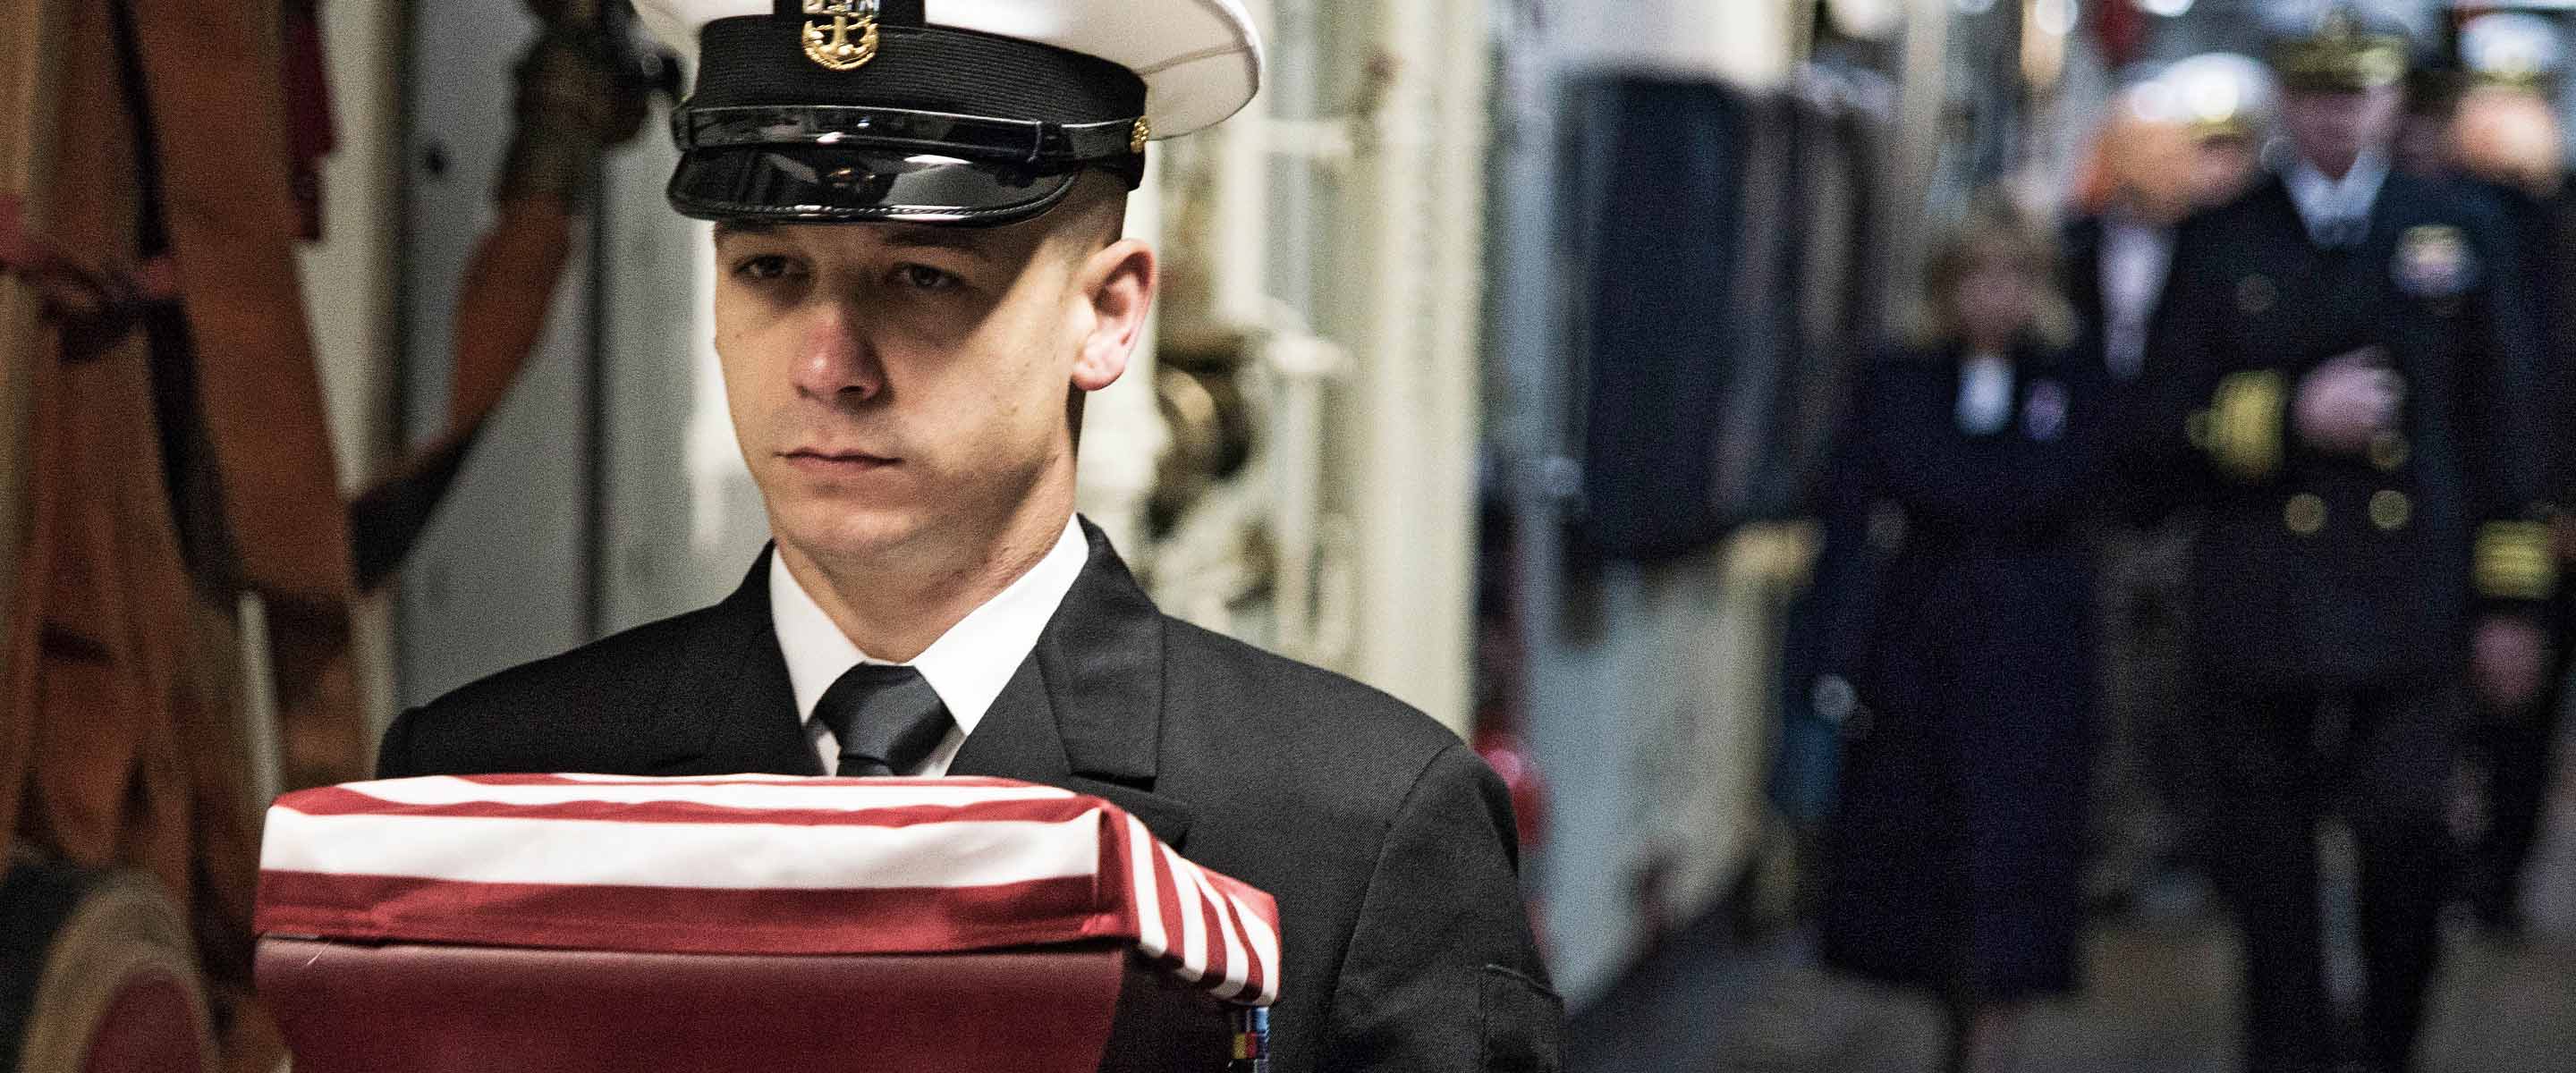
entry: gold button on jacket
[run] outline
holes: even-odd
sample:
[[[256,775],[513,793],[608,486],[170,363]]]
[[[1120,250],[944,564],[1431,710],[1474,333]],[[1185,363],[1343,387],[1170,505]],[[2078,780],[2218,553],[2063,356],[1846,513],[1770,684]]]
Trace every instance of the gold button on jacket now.
[[[2373,524],[2383,531],[2393,531],[2404,528],[2412,518],[2412,501],[2405,493],[2391,489],[2385,489],[2375,493],[2369,502],[2368,511]]]
[[[2312,493],[2301,493],[2291,497],[2284,507],[2284,521],[2287,528],[2294,533],[2303,536],[2313,535],[2323,530],[2327,520],[2327,506],[2322,498]]]

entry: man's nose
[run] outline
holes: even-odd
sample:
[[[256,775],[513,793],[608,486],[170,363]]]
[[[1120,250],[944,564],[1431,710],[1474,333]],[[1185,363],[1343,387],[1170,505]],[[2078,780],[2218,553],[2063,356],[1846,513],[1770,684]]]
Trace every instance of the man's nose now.
[[[819,303],[807,319],[799,344],[794,379],[799,392],[824,402],[867,401],[885,388],[884,369],[849,302]]]

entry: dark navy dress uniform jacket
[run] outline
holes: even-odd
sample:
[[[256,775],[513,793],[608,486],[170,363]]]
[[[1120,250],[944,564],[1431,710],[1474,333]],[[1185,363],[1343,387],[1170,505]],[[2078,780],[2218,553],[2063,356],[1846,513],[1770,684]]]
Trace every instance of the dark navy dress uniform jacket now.
[[[2151,511],[2197,501],[2209,508],[2194,565],[2196,656],[2210,674],[2259,690],[2356,689],[2458,672],[2473,608],[2527,604],[2510,547],[2541,491],[2533,418],[2539,381],[2537,338],[2505,225],[2458,188],[2392,172],[2375,202],[2365,239],[2351,249],[2321,249],[2311,240],[2283,181],[2271,177],[2234,202],[2187,220],[2177,234],[2174,266],[2149,341],[2146,396],[2130,440]],[[2357,460],[2306,451],[2291,431],[2290,405],[2301,377],[2334,355],[2376,344],[2406,385],[2401,434]],[[2482,540],[2506,558],[2485,594],[2472,583]]]
[[[1555,1070],[1563,1015],[1536,950],[1519,891],[1514,823],[1504,786],[1476,754],[1445,728],[1382,693],[1161,615],[1096,528],[1085,522],[1091,557],[1057,615],[953,762],[951,774],[1017,778],[1097,795],[1120,805],[1192,860],[1270,891],[1282,911],[1283,993],[1273,1019],[1275,1070]],[[490,677],[397,718],[382,746],[379,776],[516,772],[582,772],[658,776],[734,773],[821,774],[801,721],[768,611],[766,555],[727,601]],[[1108,1069],[1193,1069],[1228,1053],[1227,1027],[1214,1003],[1179,990],[1121,1012]]]

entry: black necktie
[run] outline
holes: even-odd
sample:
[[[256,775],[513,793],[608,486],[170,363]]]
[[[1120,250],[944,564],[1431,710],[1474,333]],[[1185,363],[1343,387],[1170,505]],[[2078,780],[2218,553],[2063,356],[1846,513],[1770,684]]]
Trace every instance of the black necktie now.
[[[845,777],[896,775],[918,768],[941,743],[953,721],[929,682],[911,666],[862,663],[851,668],[831,685],[817,703],[815,717],[832,731],[840,747],[838,774]]]

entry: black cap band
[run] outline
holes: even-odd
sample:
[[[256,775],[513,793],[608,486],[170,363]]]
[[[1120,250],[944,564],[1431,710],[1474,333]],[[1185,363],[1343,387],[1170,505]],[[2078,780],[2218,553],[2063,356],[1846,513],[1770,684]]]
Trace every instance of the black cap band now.
[[[1075,124],[1138,119],[1145,111],[1146,84],[1135,73],[1113,62],[1033,42],[937,26],[880,25],[881,44],[874,58],[854,70],[834,71],[805,59],[801,19],[748,16],[715,20],[702,27],[699,71],[688,106],[843,104],[993,118]]]

